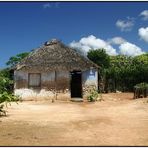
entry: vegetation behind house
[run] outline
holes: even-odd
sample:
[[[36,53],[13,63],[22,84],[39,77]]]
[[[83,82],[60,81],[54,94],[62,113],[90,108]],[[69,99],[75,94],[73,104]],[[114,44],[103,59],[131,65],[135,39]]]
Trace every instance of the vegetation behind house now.
[[[133,57],[129,56],[121,55],[114,56],[110,56],[106,54],[105,49],[98,49],[96,50],[90,50],[88,53],[88,58],[90,59],[101,67],[100,78],[99,85],[103,92],[116,92],[117,90],[120,91],[124,92],[127,91],[133,91],[135,85],[139,83],[145,82],[148,83],[148,53],[143,54],[138,56]]]

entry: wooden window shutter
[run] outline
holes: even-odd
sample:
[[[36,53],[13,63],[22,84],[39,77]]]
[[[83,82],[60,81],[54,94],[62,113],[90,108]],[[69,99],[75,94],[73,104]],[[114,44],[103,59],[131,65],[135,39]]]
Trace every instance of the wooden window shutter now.
[[[28,77],[29,82],[29,86],[32,87],[40,87],[41,83],[41,74],[39,73],[29,73],[29,79]]]

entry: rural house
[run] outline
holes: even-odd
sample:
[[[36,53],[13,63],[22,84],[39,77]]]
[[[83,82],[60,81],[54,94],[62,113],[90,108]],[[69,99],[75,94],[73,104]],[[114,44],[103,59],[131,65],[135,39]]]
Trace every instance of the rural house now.
[[[15,94],[20,96],[24,100],[30,100],[51,99],[74,99],[84,99],[90,89],[96,89],[97,91],[98,85],[98,66],[91,61],[85,57],[79,54],[76,50],[64,45],[63,43],[57,40],[53,39],[53,40],[47,42],[41,47],[33,51],[25,58],[21,62],[16,65],[14,72],[14,81],[15,79],[14,90]]]

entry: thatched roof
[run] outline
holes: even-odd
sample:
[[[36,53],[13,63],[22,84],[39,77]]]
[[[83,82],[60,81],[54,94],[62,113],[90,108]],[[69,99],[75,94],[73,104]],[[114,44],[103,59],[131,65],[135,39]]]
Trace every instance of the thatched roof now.
[[[91,68],[98,68],[98,66],[91,61],[85,57],[79,54],[76,50],[64,45],[63,43],[54,39],[49,42],[47,42],[41,47],[33,51],[25,58],[18,64],[16,66],[16,70],[32,70],[47,71],[64,70],[68,71],[79,70],[84,71]]]

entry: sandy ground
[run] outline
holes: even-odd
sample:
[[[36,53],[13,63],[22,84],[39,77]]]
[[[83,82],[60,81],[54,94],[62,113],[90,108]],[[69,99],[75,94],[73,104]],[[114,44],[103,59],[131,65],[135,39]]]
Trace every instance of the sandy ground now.
[[[18,105],[14,103],[8,108],[8,117],[0,117],[0,146],[97,146],[141,146],[148,145],[148,107],[147,98],[132,100],[133,94],[131,93],[119,93],[117,94],[112,93],[108,94],[104,94],[103,97],[104,101],[92,103],[84,102],[60,102],[58,101],[54,103],[48,102],[38,101],[36,102],[32,101],[22,102]]]

